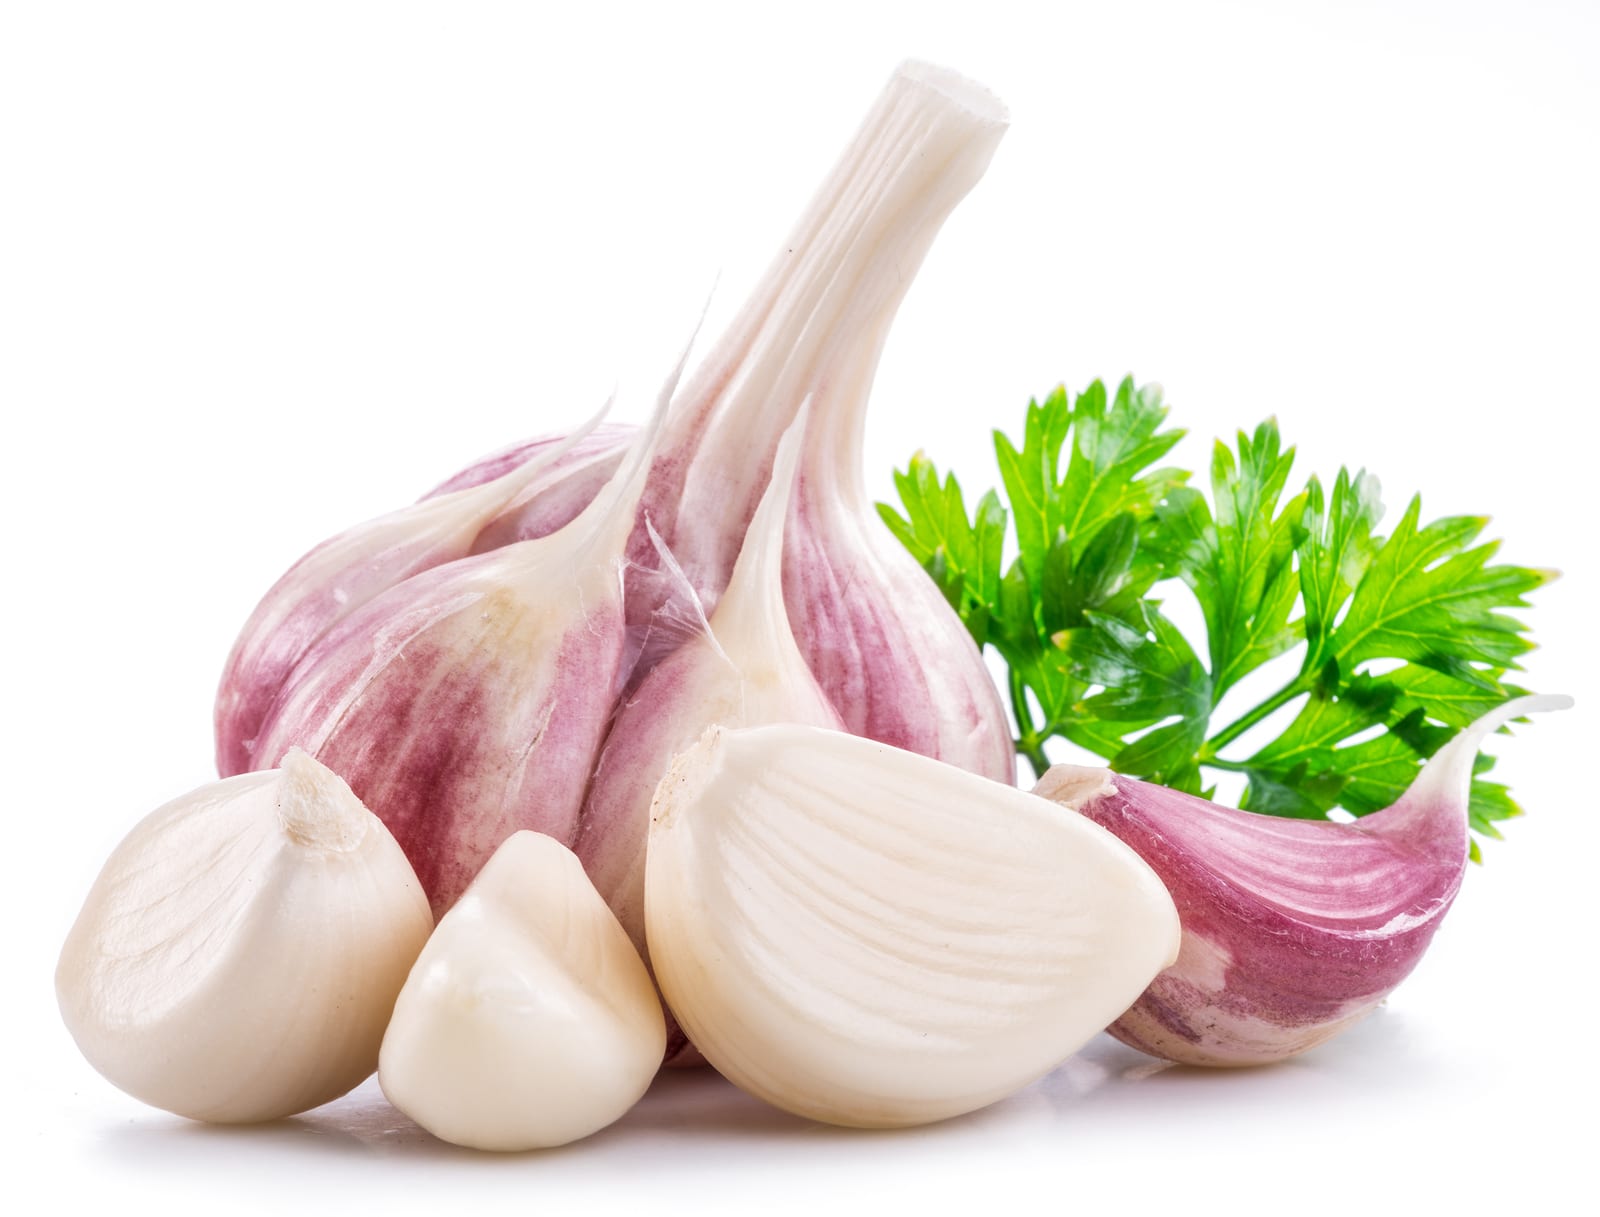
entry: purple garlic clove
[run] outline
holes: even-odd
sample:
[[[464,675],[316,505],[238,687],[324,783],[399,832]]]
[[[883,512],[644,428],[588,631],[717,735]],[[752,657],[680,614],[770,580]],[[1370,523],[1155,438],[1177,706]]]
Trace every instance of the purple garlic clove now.
[[[1416,966],[1460,888],[1469,855],[1467,808],[1475,756],[1484,736],[1514,717],[1570,706],[1566,697],[1530,696],[1513,700],[1482,717],[1434,755],[1396,804],[1351,823],[1286,819],[1237,810],[1098,768],[1055,765],[1038,782],[1034,792],[1078,811],[1125,840],[1163,878],[1176,903],[1183,932],[1179,957],[1108,1030],[1134,1048],[1180,1063],[1224,1067],[1279,1061],[1322,1043],[1370,1012]]]
[[[627,639],[622,597],[623,555],[668,394],[664,393],[655,425],[641,433],[630,457],[593,502],[569,525],[548,536],[447,563],[407,579],[346,617],[307,651],[265,716],[255,748],[256,763],[269,764],[297,745],[342,776],[401,843],[438,916],[450,907],[501,843],[515,831],[531,828],[571,846],[585,790],[627,671]]]
[[[225,665],[214,707],[218,772],[224,776],[270,767],[277,758],[262,758],[256,742],[264,719],[295,667],[330,630],[382,594],[415,575],[485,548],[481,538],[501,513],[556,519],[570,506],[575,490],[594,498],[588,486],[598,465],[594,432],[603,413],[561,440],[535,442],[492,462],[493,476],[470,486],[458,477],[455,488],[359,525],[320,544],[292,566],[265,595],[242,630]]]

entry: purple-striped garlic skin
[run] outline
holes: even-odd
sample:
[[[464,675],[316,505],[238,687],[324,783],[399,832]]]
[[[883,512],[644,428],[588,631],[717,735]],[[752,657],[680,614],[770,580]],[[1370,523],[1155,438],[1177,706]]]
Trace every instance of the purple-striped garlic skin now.
[[[616,460],[596,460],[595,419],[560,439],[537,441],[484,467],[485,478],[472,485],[459,478],[450,490],[356,526],[320,544],[295,563],[263,597],[241,631],[223,668],[214,711],[217,768],[223,777],[272,766],[277,758],[262,758],[257,743],[263,721],[295,667],[328,631],[383,593],[422,572],[502,543],[497,532],[485,542],[485,531],[496,529],[498,517],[541,519],[551,531],[572,519],[597,494],[596,468],[615,468]],[[614,442],[616,428],[610,428],[605,442]]]
[[[578,518],[554,534],[445,564],[407,579],[347,617],[313,646],[292,673],[264,720],[254,755],[267,766],[297,745],[343,777],[399,841],[422,883],[436,917],[449,908],[505,838],[522,828],[542,832],[571,847],[588,782],[626,674],[628,649],[622,595],[623,555],[667,395],[663,395],[654,426],[641,433],[629,460]]]
[[[781,443],[771,480],[750,527],[726,591],[702,630],[656,666],[621,707],[609,731],[585,804],[574,851],[648,965],[644,920],[645,857],[654,792],[676,756],[692,747],[709,728],[796,723],[842,730],[842,723],[809,670],[789,628],[783,600],[783,532],[805,423],[803,412]],[[669,1020],[667,1064],[683,1065],[704,1063],[676,1026]]]
[[[865,510],[866,497],[858,475],[853,486],[839,487],[835,473],[821,462],[803,469],[797,489],[785,559],[785,599],[797,643],[849,732],[943,761],[1012,786],[1016,780],[1016,759],[1009,725],[997,688],[967,630],[932,580]]]
[[[1396,805],[1349,823],[1287,819],[1237,810],[1097,768],[1056,765],[1041,778],[1034,792],[1077,810],[1123,839],[1163,878],[1177,905],[1183,935],[1179,957],[1108,1030],[1129,1046],[1182,1064],[1241,1067],[1280,1060],[1321,1044],[1367,1014],[1415,968],[1459,890],[1468,860],[1467,806],[1474,759],[1484,736],[1511,718],[1571,704],[1565,697],[1523,697],[1486,714],[1434,755]]]

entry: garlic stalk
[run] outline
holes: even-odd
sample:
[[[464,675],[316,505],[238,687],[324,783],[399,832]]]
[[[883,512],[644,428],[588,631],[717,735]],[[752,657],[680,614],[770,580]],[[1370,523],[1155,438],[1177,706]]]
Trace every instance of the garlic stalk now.
[[[483,1150],[516,1151],[564,1145],[613,1123],[639,1100],[655,1075],[666,1043],[662,1014],[646,969],[616,919],[597,894],[574,855],[552,838],[519,831],[505,841],[431,936],[402,988],[382,1044],[378,1077],[393,1104],[439,1138]]]
[[[336,775],[302,752],[291,751],[280,768],[214,782],[160,808],[137,825],[106,862],[65,942],[55,977],[65,1025],[90,1063],[114,1085],[143,1101],[194,1120],[248,1123],[285,1117],[332,1100],[370,1076],[394,1001],[433,924],[422,888],[394,839]]]
[[[1514,717],[1570,706],[1566,697],[1533,696],[1516,699],[1486,714],[1433,756],[1397,804],[1351,823],[1294,820],[1240,811],[1097,768],[1057,765],[1044,774],[1034,792],[1082,813],[1126,841],[1161,875],[1177,903],[1184,934],[1179,957],[1110,1029],[1120,1040],[1156,1056],[1193,1065],[1249,1065],[1279,1060],[1319,1045],[1366,1015],[1414,969],[1460,889],[1469,854],[1467,810],[1475,755],[1487,734]]]
[[[574,493],[594,496],[593,475],[596,446],[585,444],[605,411],[563,439],[526,446],[485,482],[439,495],[366,522],[323,542],[298,561],[265,595],[240,633],[225,666],[216,699],[215,720],[218,770],[224,777],[259,767],[257,735],[295,666],[335,625],[411,576],[443,564],[506,540],[498,534],[484,535],[500,514],[515,506],[517,519],[557,520],[569,507],[575,516]]]
[[[676,760],[656,791],[647,861],[646,924],[655,975],[675,1015],[711,1064],[741,1087],[793,1113],[836,1124],[886,1128],[944,1119],[991,1103],[1042,1076],[1118,1015],[1176,955],[1180,931],[1173,903],[1153,871],[1129,848],[1090,821],[1036,797],[930,759],[841,733],[794,724],[713,731]]]
[[[628,667],[622,596],[623,556],[659,426],[674,383],[668,382],[650,427],[638,435],[630,457],[578,517],[555,533],[433,568],[406,580],[345,618],[309,649],[270,708],[256,745],[256,760],[269,762],[293,746],[303,747],[340,772],[397,837],[420,877],[437,917],[452,904],[499,845],[514,831],[532,828],[571,843],[585,790]]]

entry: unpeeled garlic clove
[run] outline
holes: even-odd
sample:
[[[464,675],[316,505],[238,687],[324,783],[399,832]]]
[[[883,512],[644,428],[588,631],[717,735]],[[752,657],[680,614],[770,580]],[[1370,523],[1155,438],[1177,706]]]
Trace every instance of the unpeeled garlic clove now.
[[[437,918],[457,899],[500,843],[518,829],[534,829],[571,842],[590,777],[629,664],[622,582],[624,552],[659,427],[676,378],[675,371],[625,462],[577,518],[554,533],[448,563],[408,578],[347,617],[314,644],[294,669],[262,722],[254,754],[267,762],[295,745],[337,769],[397,837],[423,884]]]
[[[1180,930],[1173,902],[1152,870],[1109,832],[1047,801],[933,760],[843,733],[783,724],[742,730],[714,729],[673,763],[656,793],[647,863],[646,924],[655,974],[674,1014],[709,1062],[744,1089],[799,1115],[847,1126],[891,1127],[935,1121],[985,1106],[1042,1076],[1114,1019],[1176,955]]]
[[[335,774],[297,750],[276,770],[252,773],[209,784],[155,811],[137,826],[108,859],[66,941],[55,976],[63,1020],[89,1062],[114,1085],[144,1102],[195,1120],[251,1123],[285,1117],[335,1099],[371,1075],[394,999],[433,924],[422,888],[394,839]]]
[[[223,669],[214,712],[218,771],[225,776],[249,771],[273,760],[260,745],[263,726],[295,668],[321,639],[348,617],[409,578],[504,541],[498,517],[513,506],[519,526],[538,536],[570,521],[595,494],[596,470],[616,467],[617,460],[606,445],[615,433],[590,442],[604,411],[562,439],[531,443],[507,459],[489,462],[497,475],[479,484],[457,488],[356,526],[316,546],[285,573],[261,600],[237,638]]]
[[[655,1074],[665,1046],[664,1022],[653,985],[636,951],[570,851],[548,836],[524,831],[509,837],[433,933],[399,996],[382,1048],[379,1081],[391,1102],[434,1135],[457,1144],[483,1150],[514,1151],[563,1145],[610,1125],[637,1102]]]
[[[1175,898],[1184,930],[1180,955],[1108,1030],[1126,1044],[1160,1057],[1191,1065],[1246,1066],[1281,1060],[1319,1045],[1370,1013],[1417,965],[1458,892],[1469,859],[1468,806],[1475,756],[1485,735],[1513,717],[1570,706],[1566,697],[1533,696],[1516,699],[1483,716],[1435,754],[1396,804],[1350,823],[1286,819],[1227,807],[1099,768],[1059,765],[1044,774],[1034,792],[1081,812],[1125,840],[1161,875]]]

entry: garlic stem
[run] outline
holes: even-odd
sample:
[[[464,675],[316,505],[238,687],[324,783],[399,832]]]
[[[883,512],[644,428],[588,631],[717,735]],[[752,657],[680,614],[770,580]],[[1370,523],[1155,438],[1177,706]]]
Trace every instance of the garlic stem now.
[[[681,503],[666,494],[651,495],[651,513],[708,604],[720,592],[738,549],[739,529],[679,530],[678,521],[712,509],[736,520],[748,519],[765,481],[777,438],[809,395],[814,401],[805,477],[836,470],[847,486],[860,483],[860,439],[871,376],[898,306],[944,220],[982,175],[1006,127],[1005,108],[985,90],[947,70],[911,61],[897,71],[731,330],[710,354],[687,388],[664,448],[693,452],[689,467],[680,474]]]

